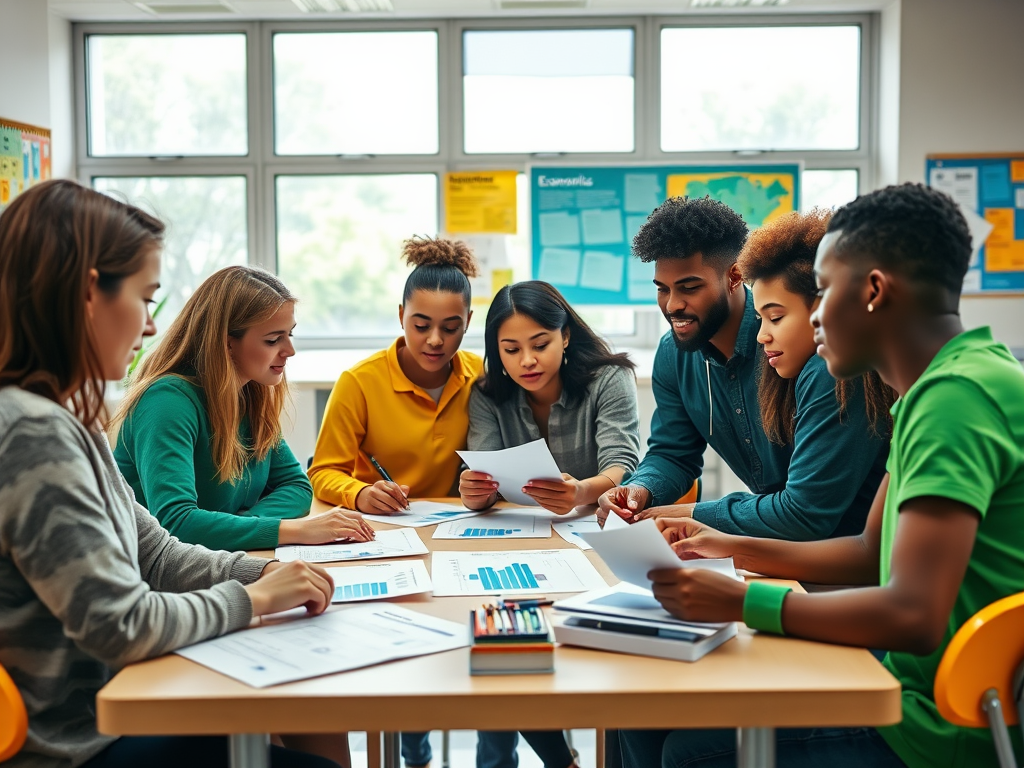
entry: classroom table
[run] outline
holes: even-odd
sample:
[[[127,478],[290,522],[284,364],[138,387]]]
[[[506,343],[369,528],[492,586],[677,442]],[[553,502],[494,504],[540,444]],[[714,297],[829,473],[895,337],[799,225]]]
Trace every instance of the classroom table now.
[[[98,730],[107,735],[176,735],[229,734],[231,768],[265,768],[269,765],[267,745],[270,733],[308,733],[359,731],[384,732],[385,768],[398,768],[398,732],[428,730],[736,728],[739,768],[773,768],[776,727],[875,726],[897,723],[901,717],[900,685],[868,651],[755,633],[742,626],[738,635],[694,664],[558,645],[554,674],[470,677],[467,648],[261,689],[253,688],[174,654],[127,666],[97,694]],[[434,540],[434,526],[416,529],[429,550],[513,550],[574,548],[553,532],[551,539]],[[399,599],[408,607],[454,621],[466,622],[469,610],[488,598],[415,596]],[[591,550],[587,555],[610,584],[618,581]],[[327,508],[315,501],[314,514]],[[373,524],[380,530],[395,526]]]

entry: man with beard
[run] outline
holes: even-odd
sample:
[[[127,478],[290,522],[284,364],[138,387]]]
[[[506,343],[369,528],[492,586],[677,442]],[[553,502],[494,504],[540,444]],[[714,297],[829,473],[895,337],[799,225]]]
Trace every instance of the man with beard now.
[[[815,540],[861,533],[870,505],[885,471],[889,435],[875,434],[866,417],[863,387],[853,389],[841,411],[834,381],[823,360],[814,355],[804,367],[797,384],[807,408],[796,416],[799,438],[785,445],[771,442],[762,427],[758,404],[758,318],[750,291],[743,283],[736,261],[748,233],[742,218],[725,204],[709,199],[671,198],[655,210],[633,240],[633,256],[644,262],[654,262],[659,305],[672,329],[662,338],[654,361],[652,381],[656,405],[646,457],[626,483],[601,495],[598,514],[601,524],[612,513],[632,523],[648,517],[692,517],[726,533],[791,540]],[[715,501],[673,505],[702,473],[704,451],[709,444],[752,492],[735,492]]]

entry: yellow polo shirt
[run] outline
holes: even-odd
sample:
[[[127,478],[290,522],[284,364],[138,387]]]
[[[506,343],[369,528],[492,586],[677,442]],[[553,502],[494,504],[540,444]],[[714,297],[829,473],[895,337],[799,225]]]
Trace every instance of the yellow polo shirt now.
[[[365,487],[381,479],[367,459],[372,454],[397,483],[409,486],[412,497],[439,497],[449,495],[455,483],[460,460],[455,451],[467,448],[468,404],[471,386],[481,373],[483,359],[472,353],[460,350],[452,360],[452,370],[437,404],[424,389],[412,383],[402,371],[398,361],[398,350],[406,342],[400,337],[394,344],[362,361],[340,376],[328,400],[309,475],[316,497],[329,503],[355,510],[356,495]]]

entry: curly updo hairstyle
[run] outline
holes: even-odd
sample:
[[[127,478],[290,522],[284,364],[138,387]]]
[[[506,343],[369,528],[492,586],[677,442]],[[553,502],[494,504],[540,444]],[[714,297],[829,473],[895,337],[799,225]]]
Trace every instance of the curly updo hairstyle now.
[[[414,268],[407,279],[403,294],[403,304],[407,303],[415,291],[420,290],[461,294],[467,306],[471,304],[471,290],[469,278],[479,276],[479,265],[469,246],[463,241],[440,238],[412,237],[403,243],[403,257],[406,263]]]

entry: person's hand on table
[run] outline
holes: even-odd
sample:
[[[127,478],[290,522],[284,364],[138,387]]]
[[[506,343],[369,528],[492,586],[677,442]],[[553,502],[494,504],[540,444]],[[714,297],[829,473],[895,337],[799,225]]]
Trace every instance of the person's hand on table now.
[[[667,612],[683,621],[708,622],[725,622],[742,620],[744,599],[747,589],[746,583],[710,570],[693,568],[681,569],[659,569],[649,573],[653,595]]]
[[[323,567],[301,561],[287,563],[273,562],[267,564],[258,580],[244,587],[252,603],[254,617],[276,613],[303,606],[313,615],[323,613],[330,604],[334,591],[333,579]]]
[[[536,479],[528,481],[527,485],[522,488],[522,492],[535,500],[542,507],[556,514],[562,515],[567,514],[583,502],[580,498],[581,490],[580,482],[567,473],[562,473],[562,481]]]
[[[356,498],[356,506],[359,511],[366,514],[389,515],[400,513],[408,508],[408,502],[409,486],[381,480],[360,490]]]
[[[496,502],[498,491],[498,484],[490,474],[467,469],[460,474],[459,483],[459,493],[463,505],[469,509],[480,510],[491,506]]]
[[[363,519],[360,513],[335,507],[320,515],[310,515],[302,518],[281,521],[279,532],[279,545],[298,544],[310,545],[330,543],[347,540],[361,542],[373,540],[375,536],[373,529]]]
[[[707,558],[722,558],[735,556],[739,537],[723,533],[707,525],[694,520],[689,517],[658,517],[655,522],[661,532],[676,554],[683,560]]]
[[[599,497],[597,515],[599,525],[603,528],[609,514],[616,514],[625,521],[630,523],[634,522],[634,515],[646,508],[650,501],[650,493],[646,488],[636,485],[629,485],[625,486],[618,486],[607,491]]]
[[[680,504],[678,505],[669,505],[649,507],[636,512],[630,522],[638,522],[645,519],[657,519],[662,517],[677,518],[691,518],[695,504]]]

